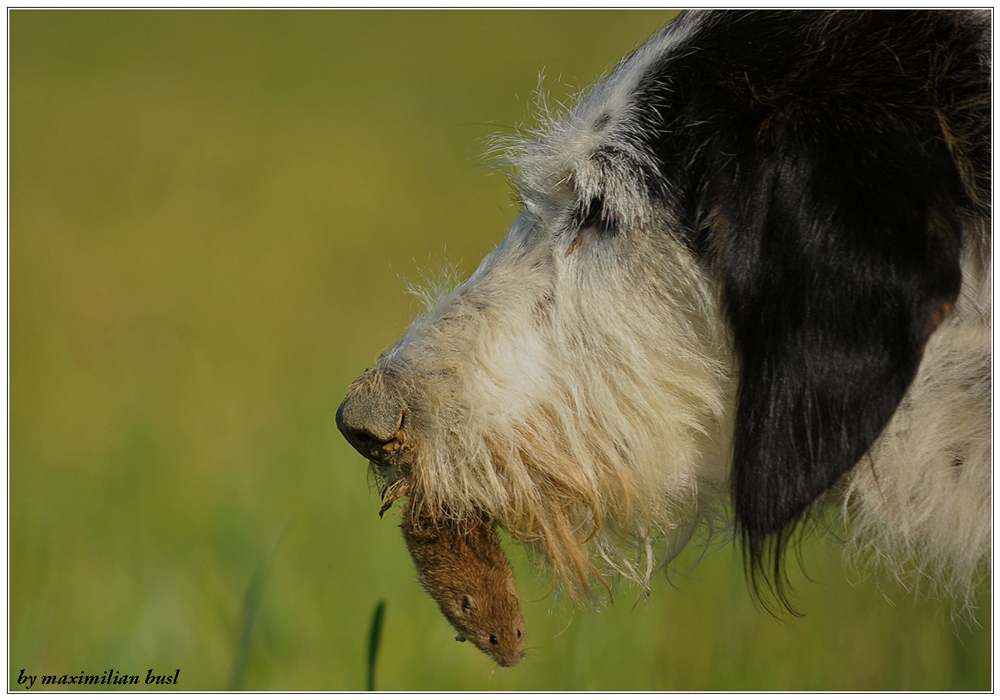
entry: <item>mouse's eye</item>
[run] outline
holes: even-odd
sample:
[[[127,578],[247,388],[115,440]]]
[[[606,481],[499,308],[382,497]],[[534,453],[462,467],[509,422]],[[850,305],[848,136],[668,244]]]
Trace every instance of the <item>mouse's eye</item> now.
[[[519,639],[522,635],[521,630],[517,628],[516,633],[516,634]]]
[[[492,645],[498,645],[498,639],[496,635],[490,635],[490,636],[489,640]]]

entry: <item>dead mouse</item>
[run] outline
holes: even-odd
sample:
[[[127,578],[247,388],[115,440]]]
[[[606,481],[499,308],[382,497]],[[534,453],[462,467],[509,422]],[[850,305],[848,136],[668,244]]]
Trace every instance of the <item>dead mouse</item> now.
[[[500,545],[495,524],[480,522],[463,526],[453,523],[413,522],[408,506],[403,512],[402,532],[407,546],[416,566],[418,579],[424,588],[438,604],[445,617],[458,632],[457,641],[469,640],[502,667],[514,666],[523,659],[524,625],[512,568]]]

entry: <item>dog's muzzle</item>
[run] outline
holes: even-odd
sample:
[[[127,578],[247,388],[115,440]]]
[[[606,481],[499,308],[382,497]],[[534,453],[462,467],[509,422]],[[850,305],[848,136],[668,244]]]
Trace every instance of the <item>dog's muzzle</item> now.
[[[406,412],[404,401],[393,392],[391,384],[367,372],[353,384],[337,412],[336,419],[338,428],[347,440],[361,455],[378,464],[397,467],[399,449],[405,444],[404,424]]]

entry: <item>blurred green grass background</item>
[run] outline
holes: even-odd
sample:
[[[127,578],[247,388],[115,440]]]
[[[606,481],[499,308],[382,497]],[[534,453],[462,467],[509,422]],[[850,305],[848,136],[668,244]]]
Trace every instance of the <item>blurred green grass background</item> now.
[[[897,594],[890,604],[872,577],[845,569],[836,543],[807,544],[802,554],[812,582],[794,572],[806,618],[775,621],[754,609],[732,547],[711,554],[692,569],[699,552],[686,552],[672,581],[658,580],[649,600],[622,586],[612,608],[576,611],[550,595],[517,548],[510,548],[523,596],[530,658],[514,669],[500,670],[469,644],[461,644],[418,584],[393,518],[377,519],[379,500],[366,484],[365,463],[338,435],[333,416],[346,388],[404,329],[418,307],[403,284],[449,259],[468,275],[517,213],[504,177],[483,166],[488,136],[528,124],[541,68],[553,100],[566,100],[674,16],[671,12],[625,11],[11,11],[10,16],[10,295],[9,648],[12,690],[20,673],[180,672],[179,689],[226,689],[238,661],[248,596],[255,605],[241,672],[245,689],[363,689],[369,624],[378,600],[387,600],[375,686],[380,689],[989,689],[991,682],[990,631],[974,625],[953,624],[946,606]],[[977,619],[988,624],[990,600],[984,595]]]

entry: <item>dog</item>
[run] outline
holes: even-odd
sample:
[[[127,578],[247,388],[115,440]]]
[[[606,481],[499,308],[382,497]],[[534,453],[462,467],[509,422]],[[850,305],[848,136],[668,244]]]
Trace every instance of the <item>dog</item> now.
[[[742,545],[753,591],[770,591],[787,604],[783,555],[805,522],[837,513],[851,546],[902,577],[930,580],[965,601],[988,572],[991,552],[991,15],[989,11],[698,11],[684,13],[622,62],[566,113],[507,147],[521,212],[507,235],[467,281],[433,298],[405,335],[352,385],[337,414],[338,427],[387,485],[405,484],[413,511],[435,520],[492,520],[543,555],[557,580],[582,600],[610,571],[643,584],[683,548],[699,525],[729,526]]]

